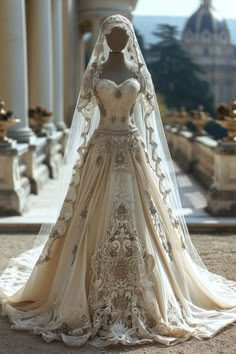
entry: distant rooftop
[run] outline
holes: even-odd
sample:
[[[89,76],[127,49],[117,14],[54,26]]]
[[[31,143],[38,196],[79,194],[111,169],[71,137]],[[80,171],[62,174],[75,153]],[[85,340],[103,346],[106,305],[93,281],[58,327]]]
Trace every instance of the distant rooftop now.
[[[201,1],[200,7],[197,10],[187,21],[184,28],[184,32],[191,32],[194,34],[200,34],[204,32],[208,32],[210,34],[219,34],[223,33],[229,35],[229,31],[228,26],[226,21],[218,11],[212,6],[212,1],[208,0]]]

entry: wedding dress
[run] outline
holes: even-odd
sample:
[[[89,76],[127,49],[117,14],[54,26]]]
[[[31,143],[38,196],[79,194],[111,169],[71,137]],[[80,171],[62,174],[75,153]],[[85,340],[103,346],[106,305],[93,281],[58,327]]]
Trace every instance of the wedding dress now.
[[[48,239],[35,265],[32,259],[36,259],[41,247],[36,247],[11,263],[1,277],[2,291],[0,295],[4,314],[8,316],[14,329],[28,330],[41,335],[46,341],[61,340],[69,346],[80,346],[87,342],[99,347],[115,343],[134,344],[155,342],[170,345],[195,337],[199,339],[212,337],[221,329],[236,320],[236,283],[209,272],[202,263],[190,240],[182,218],[176,210],[174,201],[178,198],[169,170],[161,139],[155,142],[155,127],[147,124],[148,102],[155,108],[154,96],[147,92],[149,76],[143,74],[146,67],[134,65],[133,76],[119,84],[102,76],[102,66],[97,55],[106,51],[100,47],[104,40],[104,33],[115,26],[132,29],[128,36],[133,38],[134,49],[138,48],[130,22],[122,16],[116,15],[106,19],[86,74],[77,112],[85,117],[88,124],[81,126],[82,136],[79,146],[79,158],[73,165],[73,174],[57,220],[50,230]],[[91,118],[95,119],[94,106],[99,107],[99,123],[88,140]],[[3,288],[11,290],[12,295],[7,295]],[[138,102],[144,113],[137,109]]]

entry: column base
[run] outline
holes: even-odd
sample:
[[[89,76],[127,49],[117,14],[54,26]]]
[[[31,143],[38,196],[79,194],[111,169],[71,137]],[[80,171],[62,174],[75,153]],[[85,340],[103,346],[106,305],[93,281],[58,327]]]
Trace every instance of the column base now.
[[[8,132],[8,136],[11,138],[15,139],[17,142],[22,143],[32,143],[35,141],[36,137],[34,133],[31,128],[27,127],[24,128],[12,129],[10,129]]]

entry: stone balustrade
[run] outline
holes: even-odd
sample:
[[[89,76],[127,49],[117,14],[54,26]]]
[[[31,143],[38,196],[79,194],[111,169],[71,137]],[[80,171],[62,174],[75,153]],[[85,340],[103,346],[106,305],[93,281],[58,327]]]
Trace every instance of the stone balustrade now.
[[[60,141],[63,135],[63,132],[59,131],[58,131],[49,136],[47,139],[46,151],[47,155],[46,162],[49,168],[51,178],[58,178],[59,176],[60,168],[62,161],[63,156],[62,153],[62,146],[60,143]]]
[[[192,143],[193,138],[193,134],[191,132],[187,131],[177,131],[175,132],[174,145],[175,150],[174,155],[174,157],[184,171],[187,172],[191,171],[193,167],[194,161],[195,163],[194,154],[194,146]]]
[[[46,163],[47,157],[45,150],[46,149],[47,141],[46,136],[41,138],[37,138],[34,143],[30,144],[28,148],[27,152],[24,156],[24,160],[26,165],[26,174],[30,181],[31,185],[31,193],[38,194],[48,180],[49,178],[49,169]]]
[[[218,143],[213,139],[206,136],[201,136],[195,138],[193,145],[193,159],[194,157],[193,173],[195,176],[204,186],[208,188],[212,185],[213,181],[214,173],[214,169],[215,149]]]
[[[208,193],[207,198],[207,208],[210,213],[214,215],[229,215],[236,216],[236,143],[228,143],[220,142],[215,149],[214,154],[214,161],[213,182]]]
[[[20,143],[16,143],[11,146],[0,144],[0,215],[21,215],[24,211],[26,207],[27,198],[30,193],[38,194],[50,178],[58,178],[64,152],[64,142],[68,134],[67,130],[65,133],[59,131],[47,137],[36,138],[35,141],[29,144]]]
[[[178,130],[178,128],[170,125],[165,125],[166,136],[173,159],[176,160],[184,171],[192,173],[200,183],[206,187],[207,191],[207,211],[213,215],[230,216],[236,216],[236,142],[217,141],[208,136],[195,136],[192,132],[185,130]]]
[[[27,196],[30,194],[31,189],[30,185],[30,181],[26,174],[27,167],[24,158],[27,153],[28,149],[27,144],[17,144],[14,148],[4,149],[0,149],[0,167],[1,165],[0,173],[0,215],[20,215],[23,211],[26,205]]]

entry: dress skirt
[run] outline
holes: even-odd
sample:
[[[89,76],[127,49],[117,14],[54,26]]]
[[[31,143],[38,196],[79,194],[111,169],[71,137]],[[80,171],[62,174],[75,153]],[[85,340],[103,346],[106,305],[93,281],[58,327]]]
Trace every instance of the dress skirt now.
[[[51,230],[49,238],[30,276],[24,286],[14,295],[1,299],[4,313],[8,315],[15,329],[32,331],[37,334],[41,334],[46,341],[61,340],[70,346],[80,346],[86,342],[100,347],[118,343],[133,344],[155,342],[170,345],[195,337],[199,339],[211,337],[224,327],[236,320],[236,284],[211,273],[192,259],[185,242],[183,232],[168,203],[168,198],[162,190],[161,180],[156,175],[152,168],[143,142],[137,130],[114,134],[97,129],[94,133],[87,147],[83,162],[75,165],[72,179],[57,222]]]

